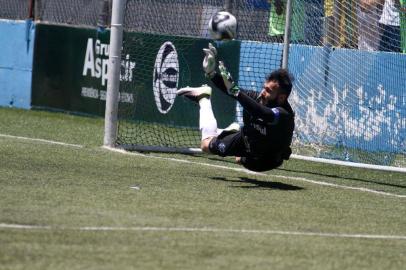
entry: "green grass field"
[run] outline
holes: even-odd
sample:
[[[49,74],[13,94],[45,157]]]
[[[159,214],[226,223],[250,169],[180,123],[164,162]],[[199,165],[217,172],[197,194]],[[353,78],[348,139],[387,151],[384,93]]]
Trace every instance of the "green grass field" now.
[[[201,269],[406,269],[406,174],[359,169],[290,160],[279,169],[262,174],[255,174],[242,171],[231,160],[201,155],[120,153],[102,148],[103,119],[83,117],[57,113],[0,108],[0,269]]]

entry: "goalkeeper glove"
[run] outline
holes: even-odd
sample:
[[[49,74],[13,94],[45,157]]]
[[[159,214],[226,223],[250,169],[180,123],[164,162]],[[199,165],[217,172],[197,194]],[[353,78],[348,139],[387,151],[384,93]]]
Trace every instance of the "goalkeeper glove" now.
[[[219,61],[219,70],[228,94],[233,96],[237,97],[240,91],[239,87],[236,84],[233,79],[230,73],[224,65],[225,64],[221,61]]]
[[[216,65],[217,59],[216,61],[217,52],[216,48],[210,43],[208,44],[208,48],[204,48],[203,50],[205,54],[205,56],[202,64],[206,77],[210,79],[213,78],[216,73],[215,71],[216,67]]]

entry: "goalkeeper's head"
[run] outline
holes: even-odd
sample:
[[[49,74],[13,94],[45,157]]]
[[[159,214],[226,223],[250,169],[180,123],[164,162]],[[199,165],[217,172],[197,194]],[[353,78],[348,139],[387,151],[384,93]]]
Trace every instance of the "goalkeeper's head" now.
[[[279,87],[279,93],[287,94],[287,98],[290,94],[292,89],[292,83],[294,79],[292,74],[289,73],[288,70],[284,69],[281,68],[274,71],[267,76],[266,80],[267,82],[271,81],[275,81],[278,83]]]
[[[261,92],[259,98],[260,104],[280,104],[278,105],[284,104],[287,100],[290,94],[292,89],[292,85],[293,77],[286,69],[279,69],[274,71],[267,76]]]

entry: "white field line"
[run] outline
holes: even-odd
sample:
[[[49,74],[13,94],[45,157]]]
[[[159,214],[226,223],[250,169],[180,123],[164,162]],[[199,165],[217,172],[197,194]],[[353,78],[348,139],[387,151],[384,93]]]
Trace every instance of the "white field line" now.
[[[326,182],[313,180],[302,177],[288,176],[273,174],[272,173],[272,177],[305,182],[313,184],[332,187],[337,188],[352,190],[371,193],[375,194],[395,197],[400,198],[406,198],[406,195],[402,195],[396,194],[359,187],[355,187],[335,184]],[[143,157],[161,159],[173,161],[178,162],[193,164],[224,169],[242,172],[249,174],[265,176],[271,176],[267,174],[250,171],[243,168],[236,168],[218,165],[191,161],[172,158],[168,158],[148,155],[145,155],[141,153],[134,152],[130,152],[120,149],[113,148],[107,147],[102,147],[109,150],[130,155],[143,156]]]
[[[108,147],[103,146],[103,148],[113,151],[126,154],[131,155],[141,156],[149,158],[153,158],[178,162],[193,164],[211,167],[242,172],[249,174],[265,176],[270,176],[266,174],[250,171],[243,168],[236,168],[218,165],[191,161],[172,158],[168,158],[148,155],[142,154],[142,153],[130,152],[120,149]],[[332,187],[359,191],[400,198],[406,198],[406,195],[401,195],[359,187],[356,187],[341,185],[334,184],[326,182],[313,180],[302,177],[286,176],[273,174],[272,176],[278,178],[287,179],[305,182],[320,185]],[[49,140],[25,137],[9,135],[5,134],[0,134],[0,137],[25,140],[45,143],[65,146],[79,148],[83,148],[83,145],[72,144],[60,142]]]
[[[9,224],[0,223],[0,229],[9,229],[32,230],[61,230],[84,231],[137,231],[160,232],[187,232],[210,233],[221,233],[228,234],[226,233],[245,234],[262,234],[275,235],[298,236],[313,236],[318,237],[341,238],[372,239],[393,240],[406,240],[406,235],[388,235],[366,234],[335,233],[310,232],[292,231],[270,230],[248,229],[225,229],[205,227],[198,228],[188,227],[58,227],[35,225]]]
[[[50,144],[52,144],[66,146],[79,148],[83,148],[84,146],[82,145],[72,144],[61,142],[54,141],[50,140],[41,139],[25,137],[9,135],[5,134],[0,134],[0,137],[4,137],[7,138],[25,140],[39,142]]]

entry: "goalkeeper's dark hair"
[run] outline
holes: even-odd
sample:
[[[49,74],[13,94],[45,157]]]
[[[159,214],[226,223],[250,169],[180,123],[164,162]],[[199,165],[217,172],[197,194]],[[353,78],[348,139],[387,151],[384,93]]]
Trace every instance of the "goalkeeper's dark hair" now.
[[[274,80],[278,82],[281,92],[287,94],[287,96],[289,96],[291,92],[292,88],[292,84],[294,80],[294,79],[293,75],[286,69],[281,68],[272,72],[266,77],[266,81],[270,81]]]

